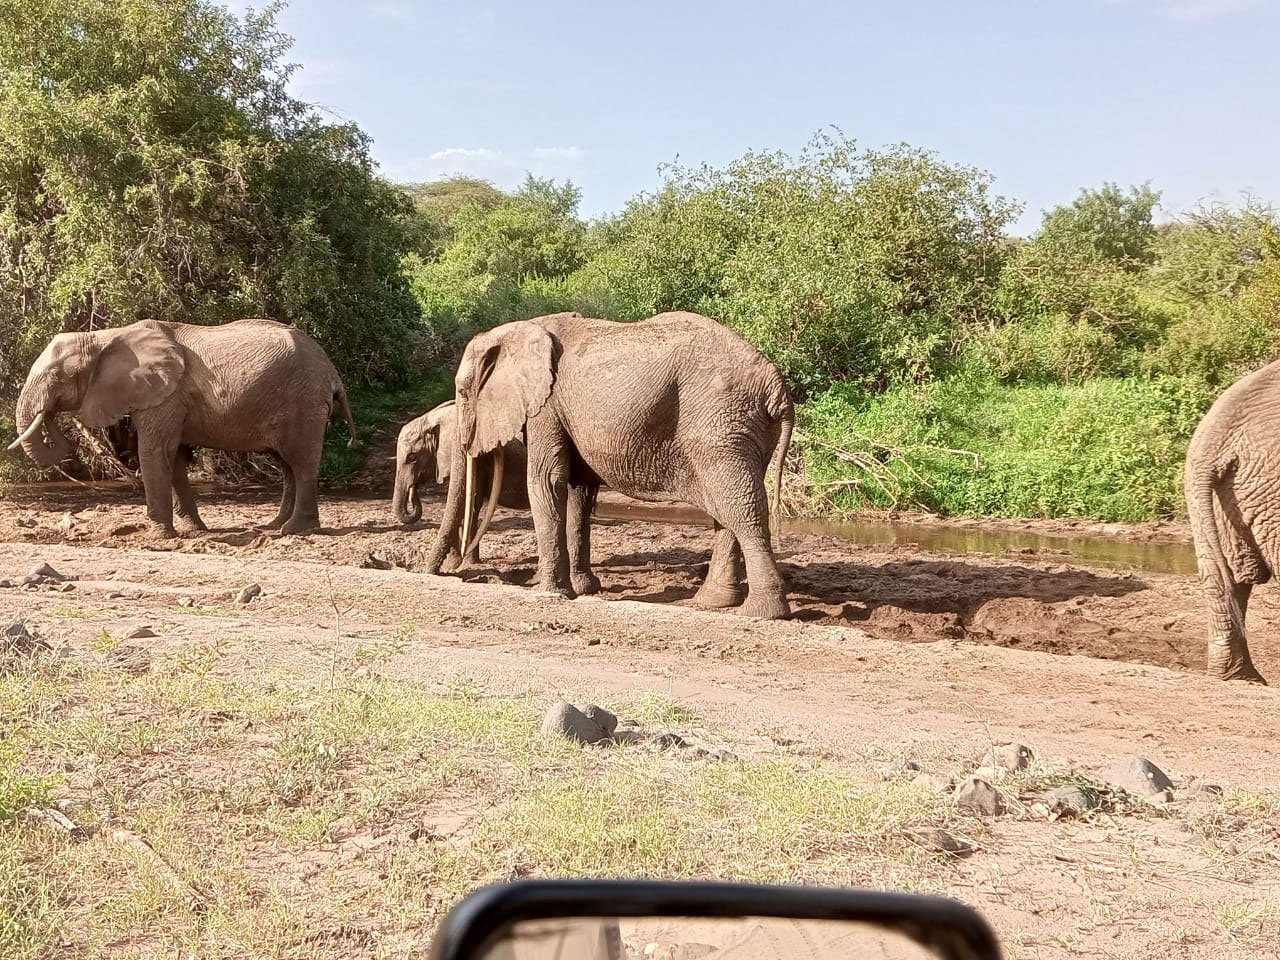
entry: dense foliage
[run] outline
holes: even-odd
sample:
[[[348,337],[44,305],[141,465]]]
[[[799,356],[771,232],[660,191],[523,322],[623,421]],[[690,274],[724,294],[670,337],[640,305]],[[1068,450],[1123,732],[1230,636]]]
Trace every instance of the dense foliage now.
[[[274,26],[275,8],[240,18],[210,0],[0,0],[0,394],[14,390],[31,358],[53,332],[158,316],[201,323],[263,313],[297,323],[321,340],[349,380],[362,430],[447,390],[449,358],[476,332],[504,321],[567,309],[626,321],[677,308],[706,312],[741,331],[779,364],[800,401],[802,471],[790,493],[793,505],[814,511],[899,506],[963,513],[1145,519],[1179,512],[1178,473],[1190,432],[1222,386],[1276,355],[1280,321],[1280,223],[1272,207],[1252,199],[1158,219],[1154,189],[1106,184],[1046,213],[1031,237],[1010,236],[1020,206],[996,193],[989,175],[906,145],[868,151],[840,135],[819,135],[801,154],[749,153],[722,168],[667,166],[657,190],[637,196],[614,216],[585,223],[576,186],[531,177],[511,193],[469,177],[395,187],[376,176],[366,136],[353,125],[327,123],[288,93],[287,39]],[[325,462],[331,477],[350,477],[358,464],[334,446]]]

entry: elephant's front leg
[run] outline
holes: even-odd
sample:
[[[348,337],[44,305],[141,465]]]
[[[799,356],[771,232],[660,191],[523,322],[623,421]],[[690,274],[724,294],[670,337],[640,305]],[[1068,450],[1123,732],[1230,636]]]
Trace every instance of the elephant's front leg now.
[[[147,506],[147,514],[155,536],[165,539],[176,537],[177,533],[173,523],[173,503],[174,461],[177,454],[177,443],[155,430],[145,429],[139,426],[139,458]]]
[[[744,573],[744,563],[741,549],[732,531],[716,522],[711,558],[706,579],[693,598],[694,605],[704,609],[723,609],[737,606],[742,603],[744,596],[741,583]]]
[[[173,463],[173,506],[177,517],[183,521],[185,526],[195,531],[208,531],[207,527],[199,515],[193,491],[190,485],[188,475],[192,452],[190,447],[179,447]]]
[[[601,585],[597,576],[591,571],[590,554],[590,525],[591,515],[598,491],[598,485],[575,484],[568,489],[566,540],[569,552],[571,586],[578,596],[598,594]]]
[[[533,516],[539,555],[539,591],[572,598],[575,594],[571,583],[566,529],[569,483],[569,441],[566,433],[548,410],[534,418],[527,424],[528,450],[527,473],[531,512]]]

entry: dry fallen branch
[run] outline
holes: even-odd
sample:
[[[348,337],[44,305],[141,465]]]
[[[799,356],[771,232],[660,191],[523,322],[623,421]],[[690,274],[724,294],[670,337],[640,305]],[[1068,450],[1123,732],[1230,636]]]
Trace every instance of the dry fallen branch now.
[[[173,888],[176,893],[184,897],[190,909],[202,912],[208,905],[208,898],[188,882],[159,854],[147,839],[127,829],[119,828],[111,831],[110,837],[114,842],[140,853]]]

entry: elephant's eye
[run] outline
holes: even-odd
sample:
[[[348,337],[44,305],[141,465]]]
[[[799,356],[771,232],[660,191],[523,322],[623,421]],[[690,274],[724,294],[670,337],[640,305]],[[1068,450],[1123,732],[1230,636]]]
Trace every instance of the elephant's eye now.
[[[406,457],[406,462],[415,462],[419,455],[415,452],[410,452]]]

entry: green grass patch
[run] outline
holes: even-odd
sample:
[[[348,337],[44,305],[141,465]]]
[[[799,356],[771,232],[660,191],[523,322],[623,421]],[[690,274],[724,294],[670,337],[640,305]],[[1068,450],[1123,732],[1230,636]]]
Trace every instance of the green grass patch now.
[[[371,438],[380,431],[388,429],[390,424],[418,415],[452,396],[454,391],[452,366],[447,365],[435,369],[421,377],[397,386],[376,388],[354,388],[349,393],[349,402],[356,425],[358,445],[355,449],[348,448],[348,429],[340,414],[336,412],[327,429],[320,470],[322,481],[329,484],[342,484],[350,481],[358,474],[368,456]]]

